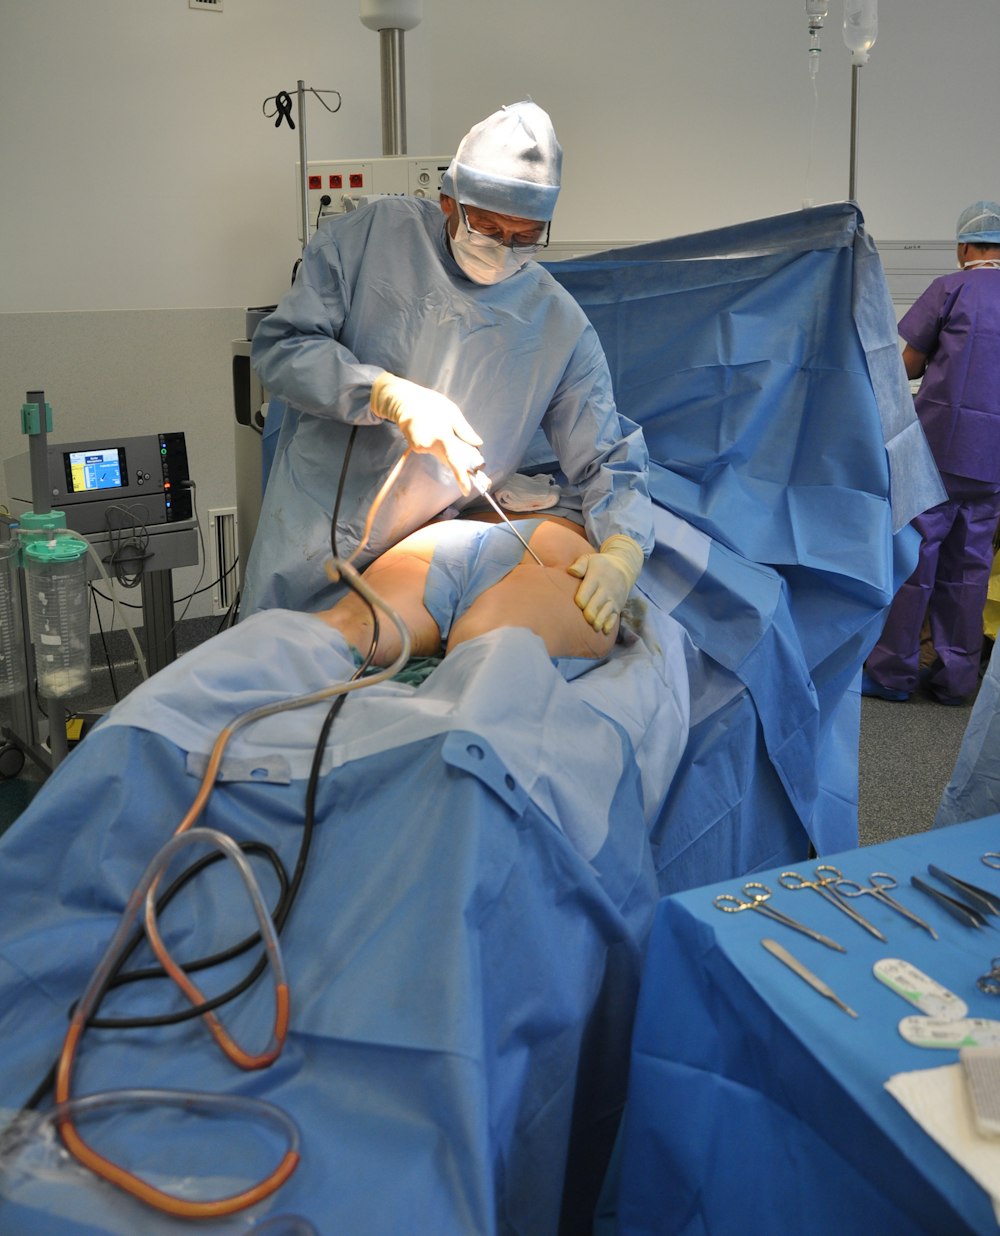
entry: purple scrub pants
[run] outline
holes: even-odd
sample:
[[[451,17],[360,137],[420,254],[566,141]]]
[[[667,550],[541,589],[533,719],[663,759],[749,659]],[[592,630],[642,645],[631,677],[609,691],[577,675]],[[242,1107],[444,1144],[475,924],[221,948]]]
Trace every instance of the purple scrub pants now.
[[[917,567],[895,596],[879,641],[866,661],[866,671],[878,683],[892,690],[911,692],[918,684],[921,631],[926,615],[937,658],[922,680],[931,694],[943,699],[966,698],[977,686],[983,635],[983,614],[993,556],[993,538],[1000,515],[1000,484],[941,474],[949,499],[912,520],[922,538]]]

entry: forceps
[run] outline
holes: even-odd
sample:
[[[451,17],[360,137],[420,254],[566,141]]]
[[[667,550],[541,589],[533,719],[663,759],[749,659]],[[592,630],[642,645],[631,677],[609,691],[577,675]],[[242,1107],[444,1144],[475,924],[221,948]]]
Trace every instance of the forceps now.
[[[815,890],[821,896],[846,914],[861,926],[883,942],[887,942],[886,937],[871,923],[856,910],[839,897],[829,886],[844,878],[842,872],[834,866],[822,864],[815,868],[815,879],[809,880],[797,872],[793,871],[782,872],[778,879],[783,887],[793,890],[808,888]]]
[[[939,938],[932,926],[890,896],[887,890],[898,888],[897,880],[886,872],[874,872],[869,876],[869,885],[863,885],[855,881],[842,877],[835,884],[836,891],[847,897],[859,897],[863,895],[871,895],[927,931],[935,941]]]
[[[771,889],[759,882],[747,882],[742,889],[743,897],[733,894],[721,894],[712,899],[715,907],[727,913],[736,913],[746,910],[755,910],[778,922],[803,933],[826,946],[841,952],[847,951],[841,945],[824,935],[764,904],[771,898]]]

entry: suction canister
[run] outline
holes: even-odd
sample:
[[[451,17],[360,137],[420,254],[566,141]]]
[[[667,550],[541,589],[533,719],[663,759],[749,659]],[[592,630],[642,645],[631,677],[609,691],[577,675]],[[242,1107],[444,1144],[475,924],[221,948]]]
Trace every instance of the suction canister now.
[[[83,540],[56,532],[52,536],[30,540],[22,546],[22,563],[24,570],[38,691],[43,695],[58,699],[84,694],[89,690],[91,674],[89,620],[89,598],[87,584],[86,544]]]

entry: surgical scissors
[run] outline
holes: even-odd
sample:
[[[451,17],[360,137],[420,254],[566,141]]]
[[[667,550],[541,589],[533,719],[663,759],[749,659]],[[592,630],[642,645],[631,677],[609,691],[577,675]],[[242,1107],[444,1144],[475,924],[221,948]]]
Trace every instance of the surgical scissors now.
[[[856,910],[838,896],[831,886],[843,878],[843,873],[836,867],[826,864],[816,866],[814,879],[810,880],[795,871],[786,871],[781,873],[779,880],[783,887],[792,890],[807,888],[812,889],[851,918],[861,926],[883,942],[887,942],[886,937],[878,929]]]
[[[771,889],[762,883],[753,881],[743,884],[742,892],[743,897],[733,894],[719,894],[712,900],[715,907],[727,913],[737,913],[746,910],[755,910],[786,926],[803,933],[826,946],[841,952],[847,951],[841,945],[831,939],[765,904],[772,897]]]
[[[855,881],[842,877],[834,883],[836,891],[847,897],[857,897],[870,894],[927,931],[935,941],[939,938],[933,927],[889,895],[888,890],[898,888],[897,880],[888,873],[875,871],[870,875],[868,885],[863,885]]]

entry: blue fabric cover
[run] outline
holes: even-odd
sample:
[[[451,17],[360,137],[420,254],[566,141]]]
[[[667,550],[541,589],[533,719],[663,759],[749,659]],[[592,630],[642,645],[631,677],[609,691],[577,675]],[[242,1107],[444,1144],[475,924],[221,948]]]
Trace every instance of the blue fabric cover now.
[[[646,836],[685,745],[688,697],[681,629],[653,612],[646,640],[630,638],[604,662],[552,663],[539,637],[517,627],[494,631],[460,646],[417,688],[392,681],[352,693],[330,735],[317,805],[317,826],[303,886],[282,939],[292,1000],[291,1035],[280,1060],[263,1074],[242,1074],[222,1058],[203,1027],[87,1033],[79,1062],[77,1094],[135,1084],[265,1096],[294,1117],[303,1135],[304,1159],[292,1178],[256,1215],[290,1212],[306,1217],[321,1232],[555,1232],[563,1206],[569,1214],[590,1211],[619,1113],[641,950],[658,892]],[[23,1103],[59,1052],[69,1006],[78,998],[142,869],[173,832],[194,796],[215,735],[233,716],[349,678],[355,663],[343,638],[311,615],[269,610],[202,644],[131,693],[60,766],[0,843],[7,888],[0,910],[0,1089],[5,1107]],[[306,778],[326,702],[256,720],[234,735],[201,823],[275,847],[291,871],[301,837]],[[166,1187],[180,1191],[187,1171],[248,1183],[238,1154],[208,1125],[180,1131],[158,1111],[102,1122],[93,1137],[107,1154],[167,1175]],[[0,1181],[0,1232],[42,1231],[46,1215],[62,1214],[63,1231],[148,1231],[140,1207],[72,1172],[39,1182],[16,1171]],[[168,942],[181,959],[214,952],[253,930],[244,898],[225,872],[213,871],[162,916]],[[222,1013],[238,1041],[261,1047],[272,998],[263,981]],[[103,1012],[133,1016],[182,1007],[167,984],[155,983],[114,992]],[[250,969],[245,960],[201,980],[211,994]],[[269,905],[277,892],[269,867],[254,859]],[[66,1219],[66,1207],[95,1224],[78,1229]],[[191,1230],[163,1219],[164,1232]]]
[[[648,645],[626,648],[583,675],[552,665],[525,631],[496,632],[457,649],[419,689],[385,685],[349,702],[332,733],[308,878],[283,939],[294,995],[288,1054],[268,1073],[235,1078],[198,1028],[88,1034],[80,1065],[81,1090],[136,1082],[240,1090],[273,1098],[301,1123],[306,1153],[297,1175],[262,1213],[299,1212],[325,1230],[528,1234],[585,1229],[620,1112],[640,960],[657,895],[802,858],[811,838],[821,852],[856,843],[857,678],[898,578],[908,573],[914,546],[900,528],[936,496],[936,476],[907,396],[882,269],[853,206],[836,206],[551,267],[589,316],[608,354],[623,415],[642,423],[651,450],[656,546],[639,584],[650,605]],[[347,653],[303,615],[272,613],[169,668],[87,736],[0,844],[7,893],[0,904],[0,1073],[4,1103],[20,1104],[57,1054],[69,1003],[78,997],[140,871],[183,815],[214,729],[248,705],[343,677]],[[294,854],[300,830],[311,719],[287,713],[262,744],[241,734],[209,806],[208,822]],[[155,1229],[115,1194],[24,1177],[0,1199],[0,1231],[33,1233]],[[187,1144],[156,1119],[129,1116],[101,1132],[168,1175],[226,1149],[226,1137]],[[226,889],[194,893],[168,919],[196,953],[246,930]],[[260,1032],[271,1006],[263,984],[224,1013],[238,1031]],[[175,996],[124,990],[112,1008],[176,1007]],[[239,1171],[220,1157],[218,1176]]]
[[[912,517],[945,496],[918,422],[900,358],[893,309],[878,256],[856,207],[847,202],[693,236],[615,251],[549,268],[587,311],[607,354],[620,412],[641,426],[651,456],[650,493],[657,507],[684,521],[683,544],[672,543],[677,524],[656,523],[656,546],[638,586],[686,627],[696,648],[742,684],[750,699],[733,705],[743,729],[739,742],[707,740],[703,751],[693,729],[689,781],[682,767],[655,842],[663,892],[689,885],[709,864],[684,862],[683,849],[727,817],[729,844],[745,848],[762,820],[781,816],[791,837],[803,828],[819,853],[857,843],[858,670],[880,631],[887,605],[916,562],[916,539],[904,530]],[[717,714],[706,721],[710,732],[733,722]],[[708,542],[695,550],[693,529]]]
[[[668,897],[660,903],[649,941],[634,1034],[629,1096],[618,1163],[621,1171],[615,1222],[608,1204],[596,1229],[603,1236],[737,1236],[755,1225],[770,1236],[875,1236],[964,1236],[996,1233],[997,1222],[987,1194],[882,1085],[892,1075],[956,1064],[956,1051],[927,1050],[905,1042],[896,1026],[913,1008],[871,974],[876,960],[898,956],[936,977],[968,1003],[970,1017],[995,1018],[996,997],[978,990],[975,979],[989,967],[984,932],[971,931],[909,885],[910,874],[925,874],[929,862],[997,893],[1000,875],[983,867],[978,856],[995,847],[1000,818],[996,817],[827,857],[850,879],[865,883],[872,871],[891,872],[899,882],[898,900],[934,927],[939,940],[868,896],[857,906],[888,938],[881,942],[812,894],[781,889],[778,868],[759,876],[773,891],[772,906],[840,942],[847,951],[839,954],[756,914],[721,914],[711,903],[715,895],[739,890],[734,880]],[[760,947],[762,937],[773,937],[820,977],[859,1015],[848,1017]]]
[[[964,733],[952,773],[943,793],[934,821],[935,828],[975,819],[1000,812],[1000,655],[995,642]],[[1000,842],[993,848],[1000,849]]]

